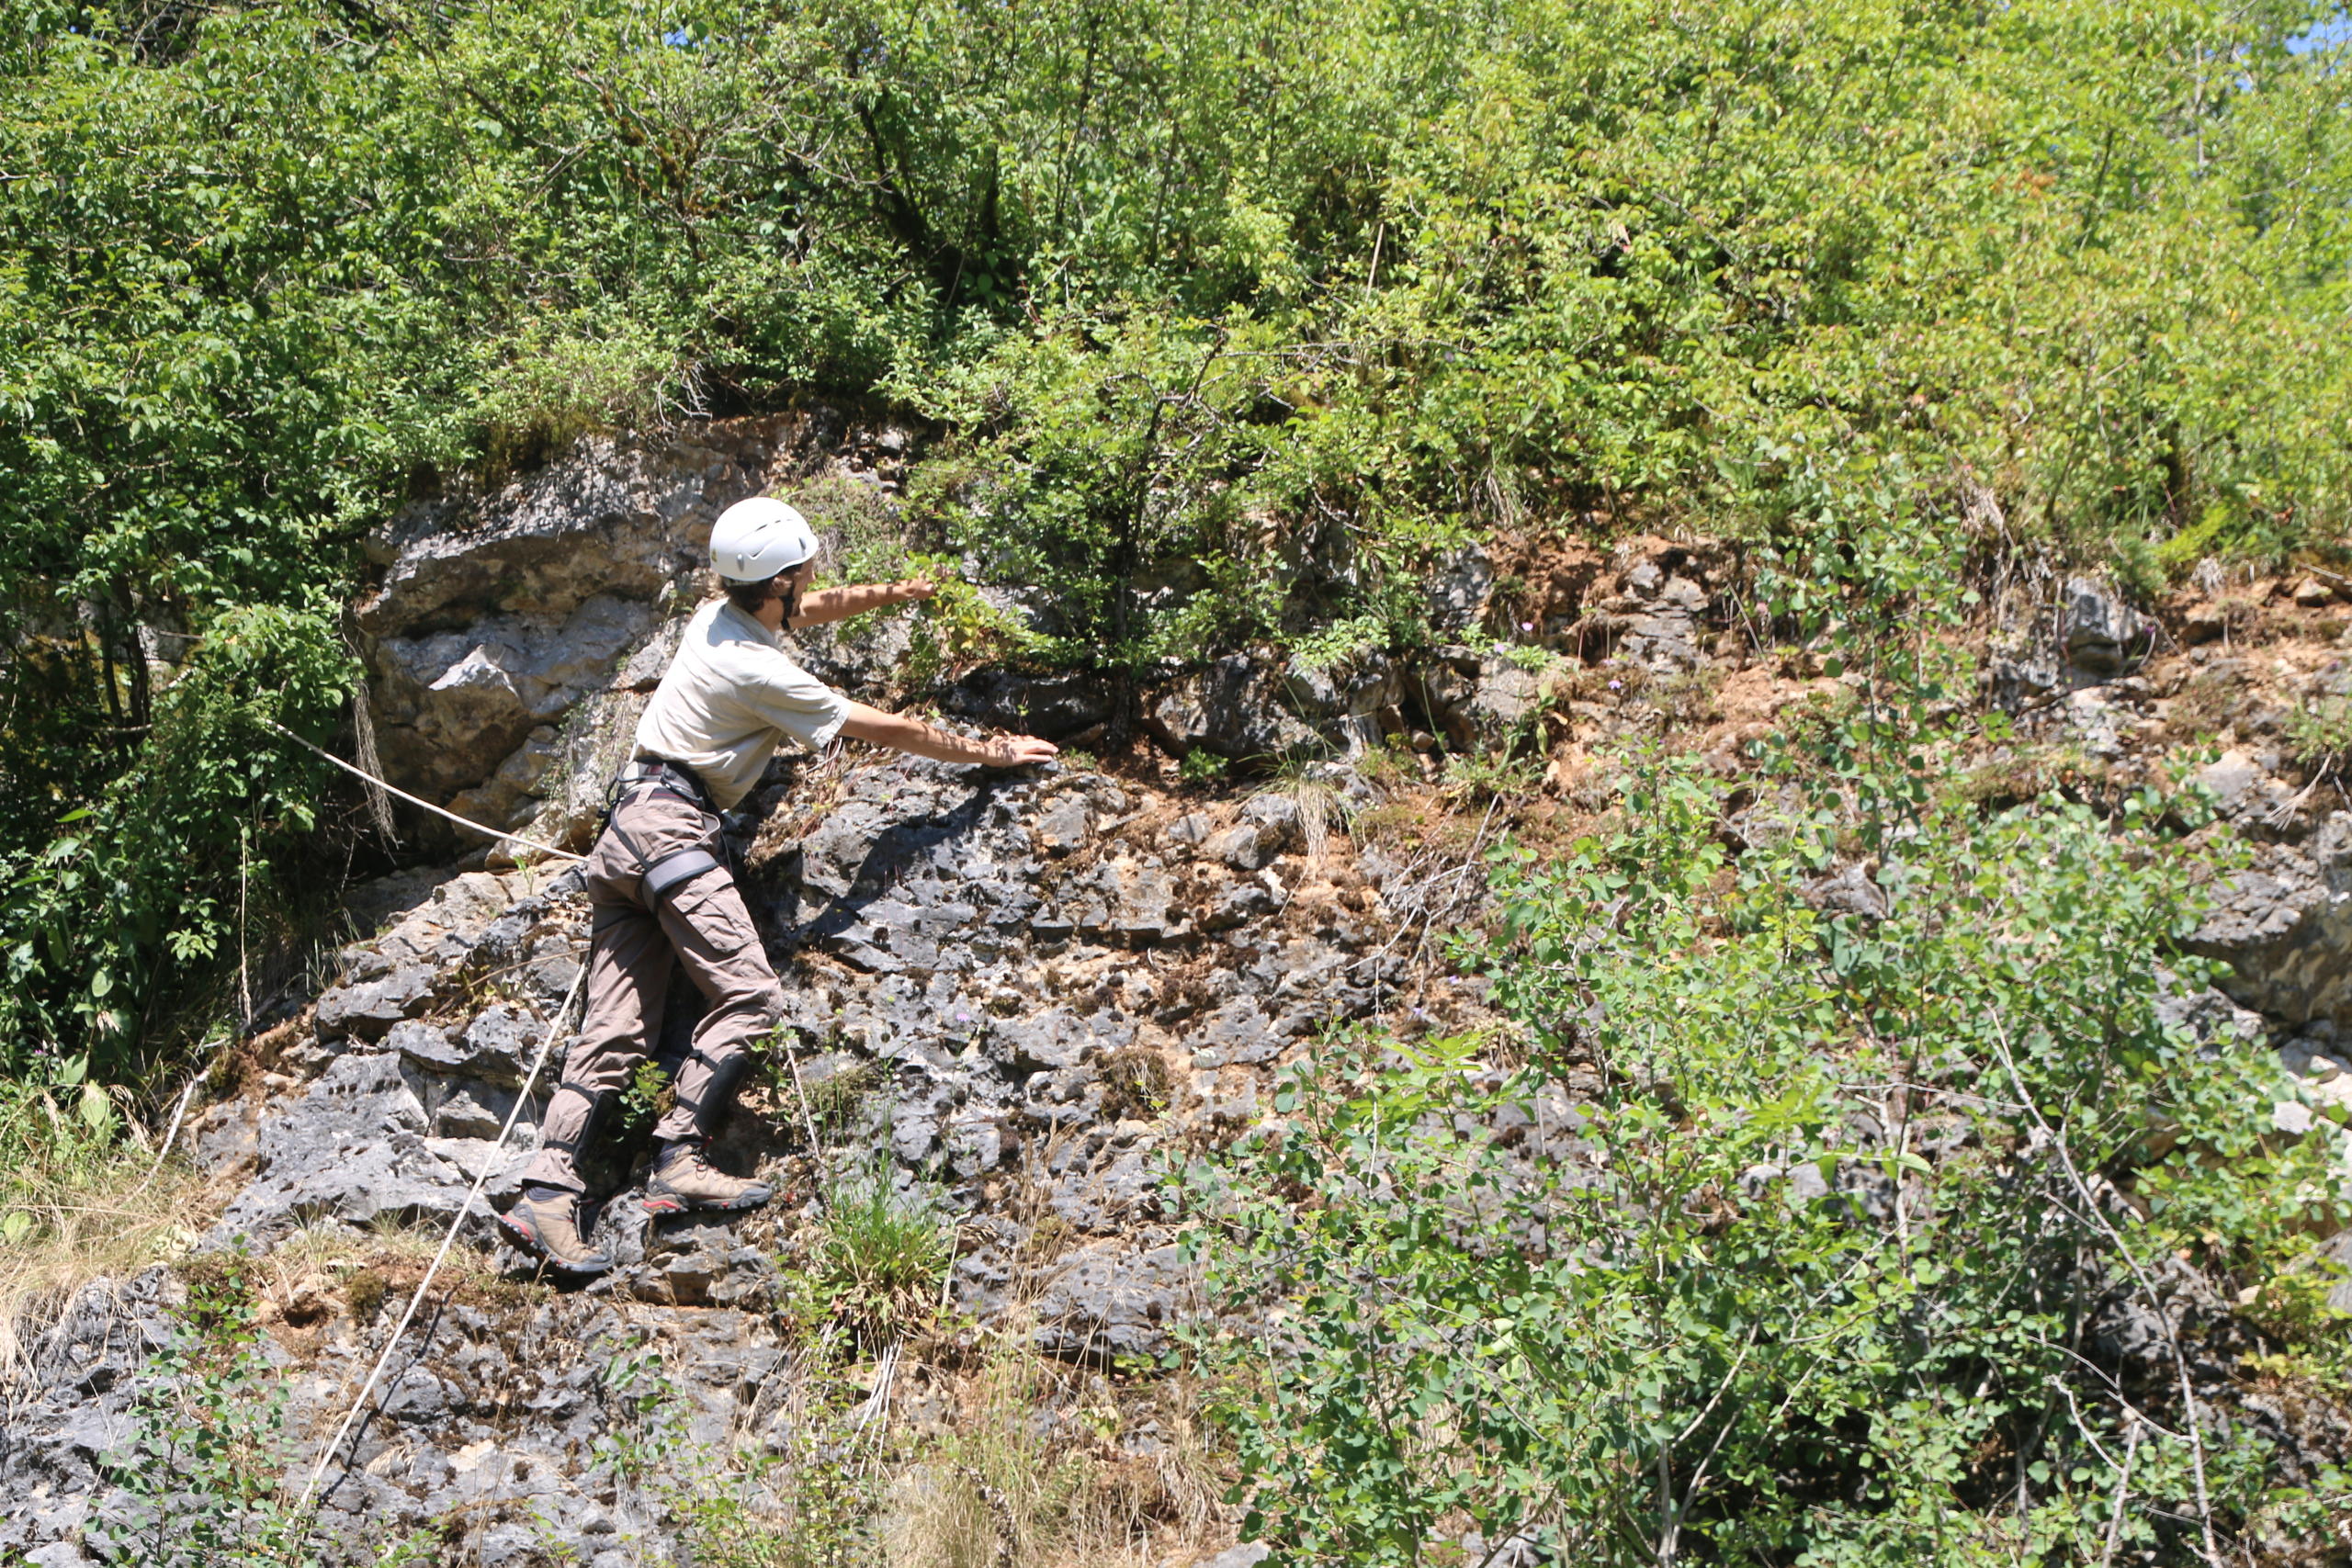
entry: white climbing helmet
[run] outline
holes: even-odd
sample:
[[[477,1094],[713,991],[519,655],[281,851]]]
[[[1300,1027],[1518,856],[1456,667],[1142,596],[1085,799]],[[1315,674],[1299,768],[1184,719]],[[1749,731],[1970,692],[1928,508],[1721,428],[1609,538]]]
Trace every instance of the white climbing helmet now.
[[[727,508],[715,522],[709,543],[712,569],[723,579],[745,582],[761,582],[808,561],[818,552],[817,537],[800,513],[782,502],[764,497],[744,500]]]

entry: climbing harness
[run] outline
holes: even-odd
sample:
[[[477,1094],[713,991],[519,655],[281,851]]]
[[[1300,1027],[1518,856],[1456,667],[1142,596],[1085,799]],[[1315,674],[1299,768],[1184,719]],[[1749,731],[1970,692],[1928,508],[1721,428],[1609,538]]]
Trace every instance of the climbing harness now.
[[[649,908],[657,905],[694,878],[727,863],[699,845],[689,846],[650,857],[629,834],[616,823],[619,807],[643,795],[661,794],[683,801],[715,819],[718,815],[701,780],[687,769],[665,760],[639,758],[616,775],[603,826],[639,863],[642,898]]]
[[[607,808],[607,816],[619,800],[644,790],[671,795],[709,814],[717,814],[702,780],[689,769],[660,758],[637,757],[616,775],[612,792],[613,805]]]

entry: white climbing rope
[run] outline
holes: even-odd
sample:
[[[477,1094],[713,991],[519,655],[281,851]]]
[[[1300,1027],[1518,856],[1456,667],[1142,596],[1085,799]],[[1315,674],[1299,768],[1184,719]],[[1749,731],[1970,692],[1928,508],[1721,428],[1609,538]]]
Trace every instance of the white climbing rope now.
[[[276,722],[265,719],[266,726],[300,744],[337,767],[374,786],[437,816],[493,839],[520,844],[548,855],[571,862],[584,862],[587,857],[520,834],[492,829],[394,787],[374,774],[338,757]]]
[[[311,1474],[293,1512],[300,1529],[307,1534],[310,1506],[322,1476],[369,1400],[485,1185],[558,1037],[563,1033],[573,1004],[581,993],[588,967],[584,961],[546,1032],[536,1058],[522,1082],[513,1106],[477,1178],[451,1223],[442,1243],[358,1394],[328,1444],[322,1450]]]

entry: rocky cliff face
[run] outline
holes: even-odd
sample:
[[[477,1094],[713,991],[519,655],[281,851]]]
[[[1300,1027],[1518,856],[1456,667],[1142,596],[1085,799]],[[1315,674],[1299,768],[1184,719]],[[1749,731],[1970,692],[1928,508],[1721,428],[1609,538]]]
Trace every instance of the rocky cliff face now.
[[[772,488],[829,487],[856,499],[842,516],[890,515],[901,455],[916,437],[907,428],[823,409],[698,426],[679,438],[586,437],[570,457],[492,495],[471,493],[409,506],[368,542],[381,579],[354,609],[381,754],[391,782],[497,828],[531,824],[574,839],[592,833],[616,736],[624,738],[666,665],[676,626],[712,584],[702,555],[711,522],[729,503]],[[807,651],[827,678],[872,679],[890,660],[888,643],[820,636]],[[438,823],[416,824],[430,844],[449,842]]]
[[[464,1239],[492,1255],[411,1337],[327,1497],[319,1536],[352,1562],[415,1529],[475,1519],[465,1561],[658,1561],[660,1540],[599,1450],[633,1408],[612,1369],[650,1336],[666,1346],[698,1441],[791,1443],[795,1328],[780,1313],[777,1254],[849,1167],[933,1192],[956,1235],[944,1292],[967,1337],[1006,1335],[1079,1374],[1159,1352],[1192,1301],[1156,1192],[1159,1156],[1193,1139],[1227,1137],[1257,1118],[1268,1077],[1324,1029],[1394,1009],[1408,982],[1425,1016],[1475,1017],[1476,998],[1433,977],[1427,943],[1408,947],[1385,886],[1417,912],[1430,864],[1363,852],[1324,822],[1330,792],[1364,789],[1343,771],[1295,792],[1181,797],[1156,783],[1057,766],[1009,774],[901,760],[784,759],[729,825],[744,888],[786,983],[786,1023],[718,1156],[774,1175],[786,1196],[770,1212],[731,1224],[647,1220],[628,1156],[610,1170],[596,1224],[623,1261],[583,1291],[545,1291],[476,1208]],[[332,983],[250,1051],[242,1089],[201,1115],[193,1141],[227,1198],[204,1247],[276,1259],[263,1307],[297,1452],[322,1442],[355,1395],[418,1274],[415,1258],[377,1248],[388,1302],[355,1301],[349,1268],[304,1270],[286,1258],[369,1256],[376,1237],[447,1225],[479,1177],[494,1203],[510,1197],[561,1058],[531,1074],[586,953],[585,906],[568,879],[541,870],[439,868],[390,876],[353,892],[365,936],[343,948]],[[804,426],[775,423],[659,453],[598,446],[466,528],[423,510],[394,525],[383,589],[364,606],[381,750],[396,782],[503,826],[530,821],[577,839],[592,825],[607,759],[668,653],[665,635],[695,599],[693,556],[707,515],[786,460]],[[17,1497],[0,1546],[77,1562],[108,1499],[96,1464],[131,1436],[141,1362],[167,1342],[182,1280],[159,1270],[86,1293],[33,1347],[0,1461]],[[892,653],[888,626],[862,641],[822,638],[808,661],[870,697]],[[1167,1446],[1147,1420],[1114,1435],[1118,1455],[1148,1466]],[[672,997],[663,1045],[674,1057],[700,1006],[690,992]],[[1034,706],[1037,693],[1001,676],[971,691]]]
[[[646,1218],[629,1147],[607,1172],[596,1224],[622,1262],[584,1290],[553,1291],[500,1246],[478,1208],[463,1235],[479,1251],[401,1342],[368,1417],[331,1470],[318,1534],[330,1561],[371,1561],[381,1544],[428,1531],[448,1562],[667,1562],[672,1500],[617,1456],[647,1433],[639,1369],[649,1343],[663,1349],[678,1452],[798,1454],[820,1372],[796,1352],[807,1325],[776,1262],[848,1177],[931,1194],[955,1235],[940,1288],[963,1353],[1008,1341],[1057,1372],[1030,1391],[1038,1441],[1083,1447],[1128,1477],[1179,1564],[1224,1550],[1231,1532],[1187,1472],[1182,1417],[1117,1380],[1195,1306],[1157,1185],[1166,1158],[1257,1122],[1273,1072],[1351,1020],[1446,1029],[1481,1020],[1476,987],[1447,973],[1431,934],[1477,911],[1484,830],[1450,840],[1351,839],[1333,820],[1382,794],[1343,761],[1304,771],[1279,791],[1180,792],[1164,773],[1055,767],[1008,774],[872,758],[780,760],[729,827],[748,898],[786,982],[785,1025],[718,1156],[778,1181],[774,1208],[729,1224]],[[249,1256],[300,1472],[356,1395],[423,1269],[413,1235],[436,1240],[479,1178],[494,1202],[509,1197],[560,1063],[562,1008],[586,951],[585,907],[565,877],[492,860],[469,844],[461,857],[354,890],[358,926],[328,983],[241,1054],[242,1080],[197,1121],[193,1144],[223,1199],[203,1248]],[[884,515],[908,433],[820,412],[710,427],[672,445],[601,441],[496,498],[416,507],[379,539],[382,583],[358,609],[381,750],[394,781],[495,826],[582,840],[677,623],[701,595],[697,549],[720,506],[786,475],[865,486]],[[1620,550],[1474,551],[1442,564],[1430,591],[1462,640],[1415,661],[1309,671],[1239,655],[1145,694],[1144,724],[1168,752],[1358,754],[1385,735],[1472,747],[1539,722],[1553,788],[1575,802],[1591,750],[1677,722],[1723,763],[1823,681],[1801,652],[1776,664],[1724,637],[1735,566],[1709,547],[1643,540]],[[2193,649],[2148,659],[2156,636],[2088,585],[2068,585],[2064,610],[1992,675],[2025,737],[2058,738],[2126,783],[2218,703],[2230,750],[2205,779],[2259,848],[2197,941],[2237,965],[2231,1000],[2205,998],[2206,1028],[2269,1028],[2313,1100],[2352,1096],[2335,1032],[2352,1026],[2352,817],[2281,778],[2279,691]],[[97,1561],[98,1524],[129,1506],[98,1468],[134,1434],[187,1273],[161,1269],[86,1290],[29,1348],[0,1438],[0,1478],[13,1497],[0,1547],[48,1566]],[[950,711],[1067,735],[1102,722],[1107,700],[1085,682],[993,671],[939,694]],[[805,646],[812,669],[880,701],[904,631],[888,624]],[[874,1360],[855,1396],[916,1425],[951,1419],[954,1377]],[[1479,629],[1504,619],[1571,657],[1568,675],[1503,657]],[[662,1047],[674,1059],[699,1003],[673,995]],[[2341,669],[2316,654],[2289,682],[2332,690]],[[1866,874],[1825,877],[1824,899],[1873,896]],[[2301,1102],[2279,1108],[2281,1132],[2321,1135]]]
[[[935,1189],[957,1230],[947,1294],[978,1335],[1012,1328],[1043,1355],[1097,1368],[1157,1352],[1190,1305],[1187,1282],[1155,1195],[1155,1157],[1176,1143],[1254,1121],[1266,1076],[1324,1028],[1393,1003],[1405,964],[1380,891],[1385,867],[1334,835],[1310,854],[1297,805],[1280,795],[1198,806],[1090,773],[1011,777],[909,761],[780,779],[759,795],[740,836],[752,902],[784,973],[788,1009],[777,1056],[721,1143],[721,1161],[774,1174],[787,1195],[775,1211],[730,1224],[648,1220],[634,1197],[638,1170],[616,1168],[598,1224],[622,1264],[581,1292],[520,1300],[459,1299],[421,1334],[334,1493],[322,1533],[358,1550],[469,1508],[526,1504],[537,1520],[515,1540],[602,1563],[597,1537],[618,1529],[594,1448],[624,1405],[605,1381],[611,1360],[649,1334],[662,1337],[713,1434],[784,1419],[793,1333],[777,1316],[777,1249],[820,1201],[808,1128],[832,1151]],[[493,1200],[509,1196],[555,1070],[523,1084],[585,950],[584,904],[542,874],[474,872],[372,891],[395,903],[385,931],[345,950],[339,977],[299,1024],[281,1029],[252,1092],[213,1107],[200,1125],[199,1156],[234,1189],[209,1246],[300,1249],[338,1234],[363,1248],[369,1227],[446,1224],[485,1170]],[[6,1473],[40,1501],[8,1527],[14,1547],[46,1542],[86,1523],[96,1457],[128,1436],[136,1361],[162,1333],[153,1311],[178,1287],[159,1271],[115,1303],[95,1291],[33,1348],[36,1395],[9,1424]],[[322,1438],[355,1393],[393,1313],[368,1322],[322,1276],[274,1305],[293,1433]],[[676,997],[665,1033],[674,1048],[695,1004]],[[505,1146],[491,1140],[521,1095],[524,1115]],[[826,802],[813,829],[795,835],[814,795]],[[478,1210],[467,1239],[497,1247]]]
[[[594,834],[605,783],[669,656],[684,616],[715,587],[700,555],[712,520],[731,502],[772,488],[824,492],[850,524],[831,528],[837,548],[854,532],[891,529],[901,464],[918,433],[823,409],[703,425],[671,440],[589,437],[567,458],[498,492],[412,504],[369,542],[382,577],[355,609],[380,752],[391,782],[484,823],[581,843]],[[1408,661],[1367,655],[1330,667],[1237,653],[1150,688],[1138,704],[1142,728],[1172,756],[1203,750],[1229,759],[1360,754],[1386,737],[1443,737],[1458,747],[1495,739],[1536,710],[1539,677],[1495,652],[1489,632],[1515,624],[1586,660],[1612,655],[1645,674],[1681,675],[1705,663],[1733,570],[1713,547],[1636,538],[1609,556],[1573,547],[1460,551],[1440,562],[1430,587],[1441,631],[1462,638]],[[926,694],[952,715],[1062,739],[1090,738],[1111,715],[1108,691],[1084,679],[985,669]],[[820,679],[880,700],[907,646],[904,621],[815,630],[797,639],[800,657]],[[468,853],[438,822],[419,817],[408,826],[426,844]]]

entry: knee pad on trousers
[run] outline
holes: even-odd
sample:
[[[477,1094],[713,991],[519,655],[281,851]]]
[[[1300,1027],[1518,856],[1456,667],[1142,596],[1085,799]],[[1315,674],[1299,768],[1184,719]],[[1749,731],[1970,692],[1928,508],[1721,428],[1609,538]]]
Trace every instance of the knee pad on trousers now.
[[[751,1052],[741,1050],[709,1063],[710,1076],[696,1103],[688,1108],[695,1120],[696,1134],[707,1138],[717,1134],[734,1108],[737,1093],[754,1063]]]
[[[569,1139],[543,1138],[543,1146],[560,1149],[577,1164],[582,1149],[594,1149],[608,1118],[611,1108],[619,1097],[617,1091],[572,1082],[559,1084],[557,1094],[571,1092],[587,1100],[588,1108],[577,1134]]]
[[[560,1151],[584,1191],[593,1196],[617,1190],[628,1180],[631,1143],[627,1140],[622,1091],[617,1089],[600,1089],[580,1083],[565,1083],[559,1088],[579,1094],[589,1102],[577,1133],[569,1139],[543,1138],[543,1146]]]

